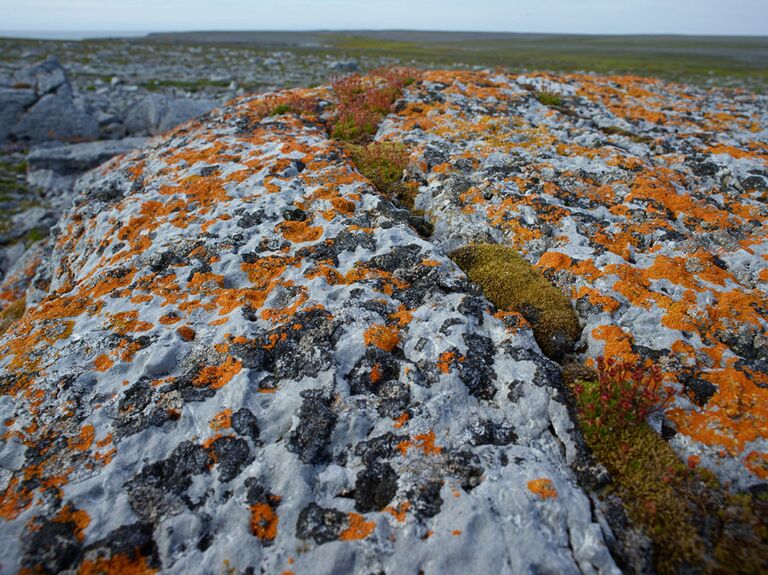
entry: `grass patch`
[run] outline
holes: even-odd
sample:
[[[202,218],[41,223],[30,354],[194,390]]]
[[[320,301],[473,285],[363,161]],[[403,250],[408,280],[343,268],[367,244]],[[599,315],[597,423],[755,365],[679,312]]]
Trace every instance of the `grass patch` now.
[[[711,472],[697,468],[693,460],[690,465],[683,464],[669,445],[640,418],[622,416],[626,406],[608,403],[601,420],[594,419],[597,398],[606,392],[605,379],[611,379],[619,386],[620,374],[605,375],[612,365],[589,377],[569,375],[568,369],[564,374],[574,395],[581,428],[586,442],[596,459],[605,466],[611,477],[611,483],[600,496],[614,494],[620,497],[632,521],[641,527],[653,542],[655,568],[661,575],[681,573],[756,573],[768,570],[768,529],[767,521],[768,501],[763,497],[726,493]],[[646,375],[640,375],[634,367],[622,384],[643,386]]]
[[[164,88],[175,88],[184,90],[188,92],[194,93],[207,88],[222,89],[228,88],[230,82],[222,80],[197,79],[192,81],[174,80],[159,80],[155,79],[142,83],[141,86],[150,91],[158,91]]]
[[[558,95],[554,93],[550,92],[538,92],[536,95],[536,99],[542,104],[547,106],[554,107],[558,108],[563,106],[563,102],[562,98]]]
[[[382,193],[390,198],[396,198],[400,200],[407,186],[403,182],[403,172],[408,165],[409,153],[404,144],[384,142],[373,142],[366,145],[347,144],[344,146],[350,157],[360,173],[370,180],[373,185]]]
[[[512,248],[495,244],[477,244],[461,248],[450,254],[451,259],[465,272],[471,281],[478,284],[487,298],[500,310],[520,312],[531,324],[535,338],[544,353],[559,362],[565,353],[571,350],[581,331],[577,318],[570,301],[560,290],[552,285],[541,272],[525,260]]]
[[[31,244],[44,239],[48,236],[47,232],[44,232],[37,228],[32,228],[34,229],[29,230],[24,238],[27,244]]]
[[[22,317],[24,313],[26,304],[25,298],[17,300],[9,305],[0,312],[0,336],[2,336],[15,321]]]
[[[653,143],[653,139],[646,136],[642,136],[616,126],[605,126],[598,129],[606,135],[618,135],[626,137],[636,143],[647,144]]]

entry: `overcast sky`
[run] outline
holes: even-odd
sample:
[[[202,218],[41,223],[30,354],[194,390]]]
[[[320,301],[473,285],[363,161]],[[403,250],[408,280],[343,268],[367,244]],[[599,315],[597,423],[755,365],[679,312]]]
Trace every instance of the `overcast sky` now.
[[[768,0],[0,0],[0,30],[125,31],[365,29],[402,29],[582,33],[665,33],[743,35],[768,35]]]

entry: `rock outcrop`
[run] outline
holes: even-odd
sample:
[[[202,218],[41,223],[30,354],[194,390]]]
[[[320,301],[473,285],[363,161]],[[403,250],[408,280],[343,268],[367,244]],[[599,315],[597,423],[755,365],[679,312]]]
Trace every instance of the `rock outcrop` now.
[[[408,214],[378,196],[321,128],[291,115],[263,119],[257,115],[260,99],[247,99],[80,180],[77,203],[61,224],[49,262],[36,270],[35,286],[48,285],[47,296],[28,293],[28,311],[2,341],[3,497],[3,569],[61,570],[117,566],[178,572],[222,570],[400,572],[418,569],[439,573],[472,568],[487,571],[617,572],[598,522],[570,467],[579,455],[557,368],[539,352],[529,329],[514,313],[497,315],[452,262],[407,226]]]
[[[571,295],[584,327],[579,354],[652,359],[679,392],[666,417],[677,426],[674,447],[740,487],[758,487],[766,480],[766,195],[766,98],[706,92],[633,78],[428,72],[412,87],[380,128],[376,139],[403,142],[412,148],[408,177],[420,185],[415,204],[435,223],[432,238],[421,237],[409,224],[413,216],[376,192],[321,124],[289,112],[270,116],[267,96],[242,98],[80,178],[76,202],[59,224],[50,247],[38,246],[0,288],[0,300],[26,297],[27,311],[0,341],[0,417],[5,425],[0,446],[0,538],[3,572],[120,571],[152,572],[619,573],[608,546],[615,540],[605,516],[576,482],[584,456],[557,365],[542,354],[524,317],[495,309],[445,254],[471,241],[511,243]],[[293,92],[326,110],[334,95],[322,88]],[[540,103],[544,91],[557,94],[554,107]]]
[[[582,340],[587,358],[603,355],[632,362],[649,361],[662,367],[667,382],[676,387],[676,399],[666,415],[677,432],[670,444],[693,465],[703,464],[728,483],[745,487],[765,485],[768,475],[768,199],[768,99],[743,92],[706,91],[643,78],[539,75],[513,77],[483,73],[429,73],[380,129],[379,136],[419,147],[414,157],[414,177],[423,183],[416,203],[436,224],[431,241],[446,251],[470,241],[495,241],[511,244],[569,294],[584,325]],[[556,105],[544,106],[545,94]]]
[[[55,57],[51,57],[43,62],[21,70],[14,76],[14,85],[9,88],[0,88],[0,145],[11,142],[27,145],[53,140],[66,141],[79,141],[96,139],[99,134],[98,122],[74,96],[72,88],[62,67]]]

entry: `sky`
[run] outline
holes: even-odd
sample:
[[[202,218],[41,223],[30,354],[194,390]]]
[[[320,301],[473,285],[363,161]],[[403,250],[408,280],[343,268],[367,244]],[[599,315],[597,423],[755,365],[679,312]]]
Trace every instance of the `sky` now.
[[[380,29],[453,30],[607,34],[667,34],[768,35],[768,0],[0,0],[0,31],[124,31],[257,30]]]

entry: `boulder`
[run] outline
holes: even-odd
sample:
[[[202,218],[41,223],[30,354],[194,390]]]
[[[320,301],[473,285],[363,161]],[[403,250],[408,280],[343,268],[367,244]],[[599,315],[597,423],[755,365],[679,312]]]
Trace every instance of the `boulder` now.
[[[95,139],[99,136],[98,123],[81,103],[76,102],[65,71],[56,58],[49,58],[44,62],[21,70],[15,75],[16,89],[0,91],[0,101],[3,105],[0,115],[0,144],[10,141],[28,145],[53,140],[66,141]]]
[[[47,169],[62,175],[73,174],[79,174],[99,165],[116,155],[126,153],[145,144],[148,139],[141,137],[134,137],[118,140],[108,140],[74,144],[65,144],[34,148],[27,156],[28,167],[30,171]]]
[[[136,137],[119,140],[106,140],[75,144],[64,144],[34,148],[27,157],[28,167],[27,179],[30,187],[39,190],[46,200],[62,208],[71,200],[70,196],[77,178],[83,173],[105,162],[114,156],[126,153],[140,147],[146,142],[146,138]]]
[[[80,106],[76,106],[70,94],[65,90],[62,94],[56,93],[46,94],[31,107],[26,112],[19,120],[12,130],[12,136],[18,141],[25,142],[30,144],[52,140],[66,141],[96,139],[99,133],[97,121]]]
[[[155,135],[169,130],[189,120],[206,113],[217,106],[218,102],[214,100],[196,100],[180,98],[175,98],[162,94],[149,94],[126,111],[125,124],[128,133],[132,135]]]
[[[0,446],[4,522],[0,525],[4,568],[34,572],[123,571],[278,573],[409,573],[619,573],[604,538],[599,510],[592,509],[571,468],[582,449],[564,399],[558,368],[540,352],[527,323],[510,316],[500,317],[440,250],[408,226],[408,214],[381,197],[351,164],[342,147],[315,124],[297,117],[255,117],[264,104],[258,97],[229,106],[105,170],[92,170],[77,182],[77,198],[58,228],[50,255],[35,275],[32,306],[0,341],[0,420],[7,422]],[[318,89],[303,95],[322,98],[327,92]]]
[[[0,144],[6,141],[13,131],[15,125],[26,109],[34,103],[36,98],[34,90],[28,89],[22,89],[4,88],[0,87]]]
[[[55,56],[49,56],[45,61],[19,70],[14,76],[14,82],[17,87],[32,89],[37,97],[41,97],[56,90],[62,86],[70,84],[69,83],[66,73],[59,61]]]

